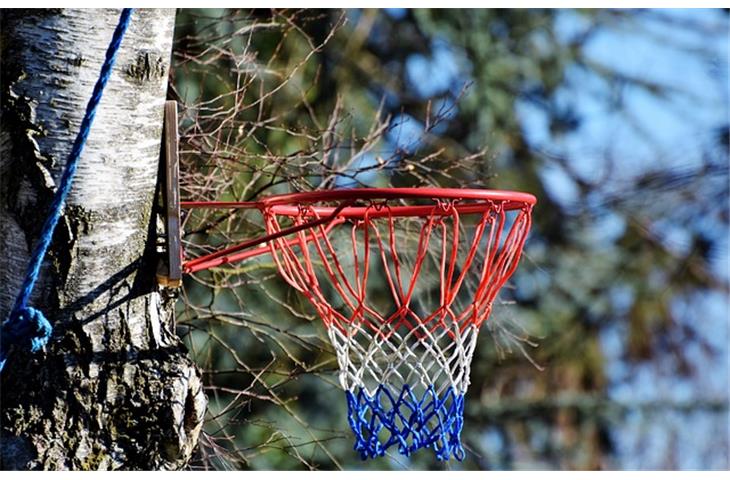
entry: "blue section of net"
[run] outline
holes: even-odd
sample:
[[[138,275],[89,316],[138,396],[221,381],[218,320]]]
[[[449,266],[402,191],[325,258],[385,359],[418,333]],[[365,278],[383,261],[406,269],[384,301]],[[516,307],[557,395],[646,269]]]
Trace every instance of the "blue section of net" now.
[[[409,385],[404,385],[400,391],[392,391],[392,387],[381,384],[372,395],[361,388],[346,392],[348,407],[348,419],[356,440],[354,447],[363,460],[385,455],[387,449],[393,446],[397,447],[398,452],[407,456],[421,448],[432,448],[438,460],[446,461],[452,458],[461,460],[465,457],[460,437],[463,424],[464,396],[450,387],[439,396],[432,384],[421,395],[417,395]]]

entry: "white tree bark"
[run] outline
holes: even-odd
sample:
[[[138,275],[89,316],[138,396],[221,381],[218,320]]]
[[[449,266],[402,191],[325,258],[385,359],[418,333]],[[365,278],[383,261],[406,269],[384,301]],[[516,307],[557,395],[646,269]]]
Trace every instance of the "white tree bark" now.
[[[152,214],[159,161],[162,119],[174,24],[174,10],[135,10],[79,164],[72,190],[30,304],[43,310],[55,329],[45,353],[33,354],[15,347],[2,374],[1,459],[3,469],[41,469],[180,468],[186,464],[197,442],[206,405],[199,374],[174,332],[173,299],[155,286],[155,224]],[[118,9],[96,10],[3,10],[0,24],[2,113],[0,132],[0,318],[6,318],[21,285],[28,261],[78,129],[120,13]]]

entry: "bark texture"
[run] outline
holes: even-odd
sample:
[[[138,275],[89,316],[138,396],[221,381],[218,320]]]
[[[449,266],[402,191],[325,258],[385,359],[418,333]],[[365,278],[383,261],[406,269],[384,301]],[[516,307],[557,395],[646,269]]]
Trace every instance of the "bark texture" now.
[[[171,469],[185,466],[198,440],[206,404],[198,371],[175,334],[172,297],[155,286],[155,230],[152,215],[158,173],[162,120],[174,24],[174,10],[135,10],[79,164],[72,190],[30,305],[42,309],[55,328],[45,353],[31,354],[19,348],[12,350],[0,383],[2,404],[0,456],[2,469]],[[28,260],[79,126],[120,12],[116,9],[96,10],[3,10],[0,24],[2,113],[0,128],[0,318],[6,318],[21,285]]]

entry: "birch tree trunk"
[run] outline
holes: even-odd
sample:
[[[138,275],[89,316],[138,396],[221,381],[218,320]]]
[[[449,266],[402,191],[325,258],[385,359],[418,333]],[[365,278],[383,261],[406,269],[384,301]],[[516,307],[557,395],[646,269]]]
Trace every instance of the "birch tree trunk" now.
[[[44,353],[33,354],[15,347],[2,374],[1,459],[3,469],[169,469],[185,467],[198,440],[206,404],[198,372],[175,333],[172,296],[155,285],[155,222],[152,216],[159,161],[162,119],[174,24],[174,10],[135,10],[81,159],[72,190],[30,304],[43,310],[55,330]],[[2,55],[2,113],[0,127],[0,318],[6,318],[21,285],[28,261],[82,118],[120,13],[117,9],[96,10],[3,10],[0,28]]]

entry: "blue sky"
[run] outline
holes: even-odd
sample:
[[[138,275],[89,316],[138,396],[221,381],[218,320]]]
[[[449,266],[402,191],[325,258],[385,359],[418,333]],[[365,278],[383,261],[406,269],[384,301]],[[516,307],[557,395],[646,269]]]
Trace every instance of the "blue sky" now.
[[[579,107],[579,113],[585,120],[578,130],[557,142],[549,137],[540,114],[526,107],[520,112],[536,143],[551,151],[557,151],[574,160],[573,166],[589,180],[604,172],[606,154],[611,155],[616,163],[615,173],[607,178],[619,190],[636,174],[664,167],[701,166],[703,149],[712,143],[717,127],[728,121],[728,21],[726,15],[701,10],[663,12],[678,19],[703,24],[709,34],[700,34],[649,20],[640,21],[638,25],[617,25],[612,29],[604,29],[589,42],[586,51],[594,61],[618,70],[626,75],[668,86],[676,92],[661,100],[639,88],[626,88],[620,93],[629,116],[609,111],[598,97],[605,88],[601,81],[577,69],[569,73],[569,84],[561,93]],[[696,343],[686,345],[687,354],[698,369],[709,373],[689,378],[679,377],[661,361],[648,363],[630,371],[621,359],[624,348],[621,333],[609,328],[603,334],[604,352],[611,361],[607,372],[614,383],[609,395],[621,401],[663,399],[690,401],[694,398],[728,399],[728,346],[730,306],[725,294],[709,292],[705,295],[674,299],[673,311],[682,323],[693,325],[718,352],[714,355],[701,352]],[[679,468],[728,468],[726,456],[707,456],[707,442],[696,441],[703,436],[718,439],[716,446],[727,445],[728,430],[722,416],[709,414],[691,417],[670,415],[643,432],[641,419],[629,417],[617,430],[619,454],[624,468],[662,468],[668,440],[675,438],[682,446],[676,460]],[[555,197],[568,204],[578,199],[571,179],[557,167],[548,167],[544,175]],[[727,225],[714,225],[716,237],[725,239],[711,267],[720,278],[730,279]],[[678,250],[688,247],[689,234],[685,226],[669,220],[664,222],[669,244]],[[561,23],[566,39],[584,27],[576,14],[567,11]],[[622,229],[613,222],[607,222],[605,228]],[[697,52],[711,52],[709,61]],[[637,447],[648,454],[636,456]]]
[[[616,160],[615,171],[607,180],[620,190],[636,174],[665,167],[701,166],[703,149],[712,144],[717,127],[728,122],[728,17],[713,10],[661,12],[678,20],[701,24],[706,28],[703,34],[646,19],[634,24],[605,29],[589,41],[586,51],[593,60],[630,76],[668,86],[676,92],[661,100],[639,88],[626,88],[620,93],[629,115],[611,112],[598,97],[605,88],[601,81],[577,69],[570,72],[569,84],[560,92],[579,107],[579,113],[585,120],[577,131],[556,142],[547,135],[544,120],[527,106],[520,112],[536,144],[543,144],[546,150],[559,152],[574,160],[573,165],[586,179],[594,179],[604,171],[607,154]],[[681,379],[663,358],[629,370],[620,358],[625,349],[620,332],[608,328],[603,334],[604,352],[611,361],[607,372],[613,384],[609,395],[621,401],[663,399],[690,401],[694,398],[728,399],[728,381],[730,304],[726,295],[716,292],[676,299],[673,303],[674,314],[681,322],[695,327],[716,350],[714,356],[701,351],[696,343],[686,345],[686,352],[702,375]],[[678,468],[727,468],[727,455],[707,455],[708,442],[701,442],[699,438],[715,438],[717,443],[709,442],[710,447],[728,446],[726,415],[665,416],[646,431],[641,418],[629,417],[618,429],[619,457],[624,468],[662,468],[663,456],[673,438],[682,446],[676,458]],[[571,179],[557,167],[548,167],[544,176],[554,196],[567,204],[578,199]],[[663,226],[670,247],[681,251],[689,246],[690,236],[686,226],[670,219],[656,218],[656,223]],[[730,279],[727,225],[713,224],[714,236],[725,239],[714,259],[713,270],[721,278]],[[577,14],[566,11],[561,23],[563,35],[567,38],[585,28]],[[605,229],[622,230],[619,219],[605,223]],[[640,448],[646,455],[635,455]]]

